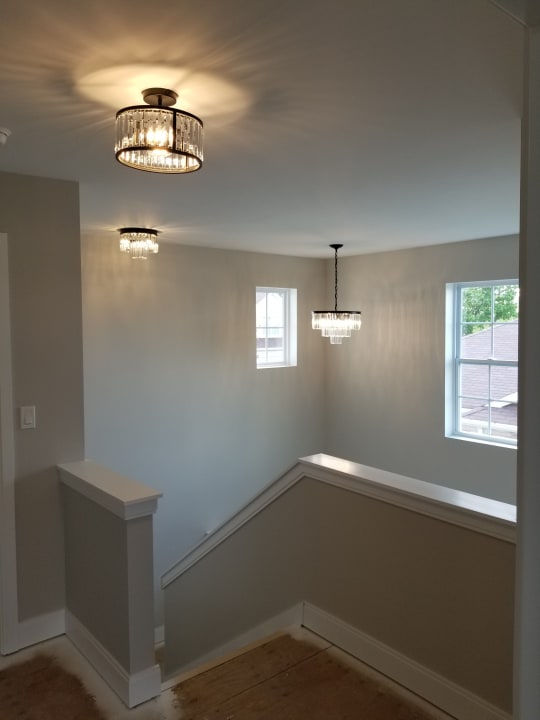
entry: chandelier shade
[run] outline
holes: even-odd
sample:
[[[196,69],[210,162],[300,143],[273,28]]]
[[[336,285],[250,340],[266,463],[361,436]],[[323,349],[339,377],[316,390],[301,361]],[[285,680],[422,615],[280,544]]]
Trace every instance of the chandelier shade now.
[[[130,254],[133,259],[147,259],[149,254],[157,254],[159,250],[159,245],[157,241],[158,231],[153,229],[128,227],[119,229],[120,235],[120,250]]]
[[[162,88],[150,88],[143,91],[143,97],[147,105],[137,105],[124,108],[116,113],[116,135],[115,152],[116,158],[120,163],[132,168],[152,172],[170,174],[189,173],[199,169],[203,162],[203,123],[198,117],[188,112],[171,107],[176,101],[178,96],[176,92]]]
[[[332,244],[329,246],[335,250],[334,273],[335,277],[334,292],[335,304],[333,310],[318,310],[312,311],[312,328],[316,330],[320,330],[323,337],[328,337],[331,344],[342,344],[342,340],[351,336],[352,332],[360,329],[361,325],[361,311],[338,310],[337,304],[338,296],[338,250],[344,245],[340,244]]]

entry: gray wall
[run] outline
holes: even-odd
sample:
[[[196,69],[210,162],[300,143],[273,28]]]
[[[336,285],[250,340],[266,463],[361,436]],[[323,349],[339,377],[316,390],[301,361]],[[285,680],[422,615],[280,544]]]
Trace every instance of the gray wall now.
[[[363,324],[360,332],[340,346],[327,346],[327,408],[329,425],[326,452],[371,466],[507,502],[515,502],[516,450],[445,437],[445,282],[518,278],[518,241],[516,237],[505,237],[352,257],[339,260],[340,307],[363,310]]]
[[[191,546],[302,455],[322,451],[387,470],[513,503],[515,495],[515,450],[444,438],[444,327],[446,282],[517,277],[517,238],[499,238],[340,259],[340,306],[363,310],[363,329],[341,346],[331,346],[310,328],[310,310],[328,302],[333,281],[333,262],[161,244],[160,253],[146,261],[134,261],[119,252],[117,235],[83,238],[83,285],[86,441],[87,457],[164,491],[155,520],[156,573],[161,574]],[[298,287],[298,368],[255,370],[254,295],[256,285]]]
[[[72,489],[64,485],[63,492],[66,546],[66,608],[84,627],[120,664],[125,672],[134,674],[152,667],[155,663],[154,638],[152,619],[153,595],[151,583],[153,535],[151,514],[126,521]]]
[[[82,459],[84,455],[80,244],[78,187],[77,183],[0,173],[0,230],[8,234],[12,340],[14,406],[37,405],[37,428],[28,430],[15,430],[17,556],[19,615],[20,620],[64,608],[64,576],[62,519],[56,463]]]
[[[515,568],[515,544],[305,477],[171,583],[165,590],[167,641],[165,652],[165,672],[168,677],[206,653],[245,632],[303,599],[340,619],[436,673],[507,711],[511,710],[512,692],[513,581]]]
[[[332,347],[310,328],[310,309],[329,302],[332,279],[332,262],[174,246],[163,243],[159,255],[139,264],[117,251],[118,238],[111,233],[110,239],[83,238],[86,456],[165,491],[156,516],[156,564],[158,574],[178,559],[179,555],[301,455],[325,451],[373,466],[508,501],[514,501],[515,451],[444,438],[444,282],[517,276],[517,239],[502,238],[340,259],[340,305],[363,309],[363,330],[340,347]],[[64,601],[63,546],[60,504],[55,464],[83,458],[82,355],[78,191],[76,183],[0,173],[0,230],[9,236],[15,406],[37,405],[37,430],[16,431],[16,495],[20,619],[25,619],[60,608]],[[256,370],[253,339],[255,285],[291,286],[299,289],[299,367],[281,370]]]
[[[310,313],[323,296],[325,262],[270,255],[205,249],[161,243],[159,254],[145,261],[135,261],[118,251],[118,237],[111,234],[110,238],[83,237],[83,277],[86,457],[163,491],[155,519],[155,567],[159,576],[206,532],[210,531],[302,455],[320,451],[324,439],[323,342],[310,328]],[[255,286],[297,287],[298,291],[298,367],[256,370],[255,339]]]

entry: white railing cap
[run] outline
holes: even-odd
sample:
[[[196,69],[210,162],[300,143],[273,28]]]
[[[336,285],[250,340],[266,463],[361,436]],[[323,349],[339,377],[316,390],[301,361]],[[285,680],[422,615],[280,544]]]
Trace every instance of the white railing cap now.
[[[157,501],[162,493],[131,478],[120,474],[108,468],[88,460],[66,463],[57,465],[61,482],[119,517],[126,520],[153,514],[157,507]]]

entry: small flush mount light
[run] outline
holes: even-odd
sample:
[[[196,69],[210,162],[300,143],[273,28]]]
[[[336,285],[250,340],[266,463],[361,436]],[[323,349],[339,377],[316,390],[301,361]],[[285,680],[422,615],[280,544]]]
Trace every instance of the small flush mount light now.
[[[203,162],[203,122],[193,114],[172,107],[176,102],[178,94],[172,90],[161,88],[150,88],[143,91],[143,98],[147,104],[127,107],[118,111],[116,115],[116,141],[115,148],[116,158],[120,163],[136,169],[152,172],[173,174],[194,172],[199,169]]]
[[[359,330],[361,326],[361,311],[338,311],[337,303],[338,295],[338,250],[344,245],[340,244],[332,244],[329,246],[335,250],[335,259],[334,263],[335,271],[335,276],[334,293],[335,303],[334,310],[318,310],[312,312],[312,329],[321,330],[322,337],[330,337],[330,344],[341,344],[343,338],[350,337],[353,330]]]
[[[159,246],[157,241],[158,231],[154,229],[128,227],[119,229],[120,235],[120,250],[130,254],[133,259],[147,259],[149,254],[158,254]]]

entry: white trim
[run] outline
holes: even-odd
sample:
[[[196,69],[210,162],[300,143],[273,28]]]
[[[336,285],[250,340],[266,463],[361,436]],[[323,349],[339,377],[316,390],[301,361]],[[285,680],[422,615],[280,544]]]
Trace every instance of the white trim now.
[[[511,720],[511,715],[492,705],[476,695],[441,676],[348,624],[305,601],[303,615],[303,626],[372,667],[444,711],[461,720]]]
[[[527,6],[527,0],[521,0],[517,3],[516,0],[490,0],[491,3],[504,13],[505,13],[520,23],[525,26],[532,24],[527,21],[527,13],[529,9]]]
[[[516,507],[509,504],[373,468],[324,454],[301,458],[288,472],[265,488],[239,511],[204,538],[161,577],[162,589],[167,586],[301,480],[305,478],[322,482],[459,526],[509,542],[515,543]]]
[[[66,634],[70,640],[126,705],[131,708],[159,695],[161,691],[161,676],[160,669],[157,664],[136,673],[130,674],[119,663],[72,613],[66,610]]]
[[[225,662],[238,654],[238,650],[245,652],[251,644],[260,644],[260,640],[267,640],[269,636],[292,627],[298,627],[302,625],[303,611],[303,603],[300,602],[257,626],[217,647],[185,665],[176,672],[173,678],[168,679],[162,686],[162,690],[166,690],[191,675],[190,671],[196,669],[196,674],[203,671],[202,667],[206,670]]]
[[[17,649],[21,649],[61,635],[65,633],[65,609],[60,609],[55,611],[30,618],[18,624],[18,638]]]
[[[129,520],[153,514],[156,510],[158,498],[163,494],[133,479],[119,474],[106,467],[97,464],[89,460],[79,461],[57,465],[61,482],[122,519]]]
[[[330,484],[421,514],[508,542],[515,543],[516,535],[516,506],[502,502],[400,475],[323,454],[300,458],[300,463],[313,468],[312,472],[306,472],[305,476]]]
[[[11,340],[8,247],[8,236],[0,232],[0,652],[5,655],[21,648],[18,638],[18,606],[15,523],[15,499],[14,494],[15,474],[14,425],[12,377]]]

